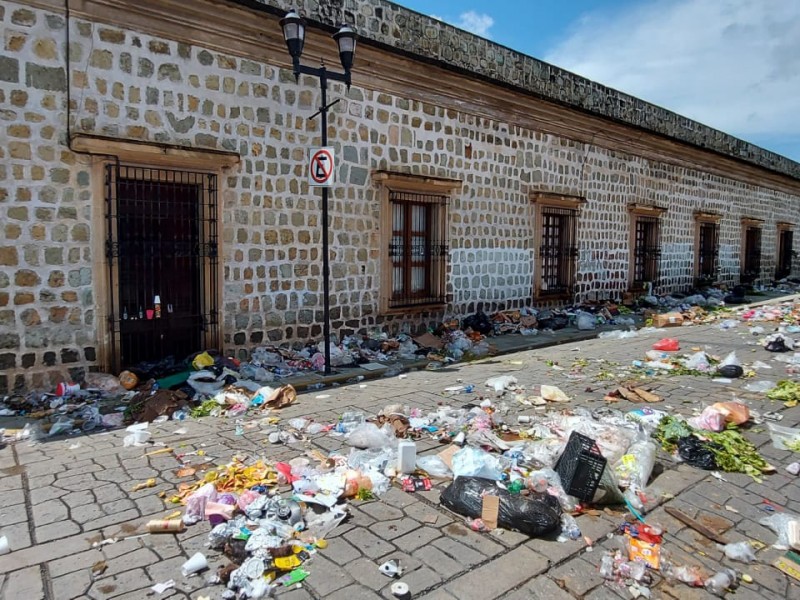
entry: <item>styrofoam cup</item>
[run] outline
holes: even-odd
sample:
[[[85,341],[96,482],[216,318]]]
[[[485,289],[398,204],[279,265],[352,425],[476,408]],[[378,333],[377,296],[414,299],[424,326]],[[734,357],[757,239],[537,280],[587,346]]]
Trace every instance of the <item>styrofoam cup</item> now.
[[[0,537],[0,555],[8,554],[11,550],[10,549],[9,542],[7,536],[4,536]]]
[[[183,576],[188,576],[199,572],[208,567],[207,559],[202,553],[198,552],[191,557],[182,565],[181,569]]]
[[[139,430],[141,431],[136,431],[132,434],[134,439],[134,444],[143,444],[149,441],[152,434],[148,431],[144,430]]]

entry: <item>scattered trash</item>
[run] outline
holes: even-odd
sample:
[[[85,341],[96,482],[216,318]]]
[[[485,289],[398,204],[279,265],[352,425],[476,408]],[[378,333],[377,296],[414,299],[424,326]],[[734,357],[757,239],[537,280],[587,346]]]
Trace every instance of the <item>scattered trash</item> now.
[[[151,589],[154,593],[159,595],[163,593],[169,589],[175,588],[175,581],[171,579],[162,583],[158,583],[152,586]]]

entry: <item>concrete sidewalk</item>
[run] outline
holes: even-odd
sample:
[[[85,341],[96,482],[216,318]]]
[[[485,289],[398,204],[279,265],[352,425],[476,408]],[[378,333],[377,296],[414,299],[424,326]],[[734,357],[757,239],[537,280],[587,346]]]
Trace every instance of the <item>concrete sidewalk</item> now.
[[[146,448],[122,448],[123,431],[79,436],[39,443],[21,442],[0,450],[0,532],[11,540],[12,553],[0,557],[0,599],[200,598],[220,598],[224,588],[206,584],[204,577],[182,578],[179,566],[194,552],[205,552],[213,570],[228,560],[205,546],[209,525],[203,522],[180,534],[137,537],[93,549],[93,542],[142,534],[144,522],[172,513],[176,507],[157,496],[164,491],[168,499],[182,480],[175,472],[179,465],[172,453],[145,457]],[[617,508],[577,517],[584,539],[562,543],[501,530],[491,534],[475,533],[464,526],[463,519],[438,506],[443,482],[429,492],[408,494],[395,487],[378,500],[351,503],[353,516],[330,538],[330,544],[307,564],[311,574],[300,589],[280,590],[278,597],[293,600],[324,598],[329,600],[392,599],[390,580],[378,572],[378,564],[391,557],[402,561],[413,599],[473,600],[540,598],[630,598],[628,590],[606,585],[596,569],[605,549],[619,548],[621,537],[607,537],[622,521],[623,513]],[[479,394],[448,395],[444,389],[461,382],[474,384],[478,393],[489,376],[512,373],[528,389],[543,383],[557,385],[573,398],[568,407],[601,408],[605,393],[632,376],[627,367],[662,336],[653,334],[620,341],[593,339],[512,353],[437,371],[421,371],[301,394],[296,403],[276,414],[284,421],[300,415],[331,423],[347,409],[375,413],[389,403],[401,403],[427,411],[443,404],[459,406],[475,400]],[[666,527],[664,548],[676,564],[704,564],[711,572],[724,565],[750,574],[755,582],[741,585],[734,598],[800,598],[800,584],[770,565],[782,553],[770,548],[777,536],[757,523],[770,513],[764,501],[799,513],[800,481],[783,470],[797,456],[773,448],[765,426],[753,426],[744,434],[778,470],[760,483],[745,475],[725,474],[722,481],[703,471],[680,464],[660,452],[652,492],[655,498],[722,530],[730,541],[753,539],[765,544],[753,566],[729,562],[715,544],[666,514],[662,505],[646,515],[648,521]],[[206,418],[152,426],[153,438],[184,454],[202,449],[217,464],[226,464],[234,455],[284,461],[313,449],[328,452],[342,448],[342,440],[323,433],[291,446],[269,444],[256,418],[240,437],[234,433],[234,421]],[[743,390],[744,379],[723,386],[709,377],[657,376],[646,383],[666,400],[655,406],[674,414],[692,414],[692,410],[736,395],[756,410],[781,412],[785,427],[800,423],[800,407],[790,409]],[[744,325],[727,330],[713,324],[663,330],[680,341],[683,350],[698,346],[720,356],[736,349],[742,361],[770,361],[774,356],[759,347]],[[712,598],[704,590],[666,581],[656,573],[652,598]],[[149,596],[152,584],[174,579],[177,587],[159,596]],[[772,362],[773,370],[759,373],[759,378],[776,380],[786,376],[782,363]],[[436,452],[441,448],[435,439],[419,441],[420,452]],[[157,487],[131,492],[133,486],[154,477]],[[91,567],[102,560],[108,569],[93,578]],[[626,411],[634,406],[622,400],[611,407]],[[513,407],[508,420],[515,421],[519,407]]]

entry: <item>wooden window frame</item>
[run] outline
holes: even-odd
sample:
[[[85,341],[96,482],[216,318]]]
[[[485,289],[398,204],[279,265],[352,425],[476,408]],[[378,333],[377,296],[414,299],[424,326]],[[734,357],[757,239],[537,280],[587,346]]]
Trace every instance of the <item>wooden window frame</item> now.
[[[717,280],[719,272],[720,225],[721,219],[721,214],[699,211],[694,213],[695,223],[694,258],[694,265],[693,270],[696,286],[706,286],[713,285]],[[712,273],[704,275],[700,272],[703,265],[701,254],[701,243],[704,239],[703,229],[707,228],[712,225],[716,241],[714,251],[712,255],[713,264],[710,270]]]
[[[536,300],[571,300],[576,282],[577,270],[579,220],[582,207],[586,204],[586,200],[582,197],[542,192],[534,192],[530,198],[533,208],[533,217],[534,261],[532,295]],[[567,247],[560,249],[562,253],[567,253],[568,263],[563,267],[565,278],[568,282],[565,289],[554,292],[544,287],[543,276],[544,258],[543,254],[544,232],[545,219],[550,211],[570,211],[572,220],[571,227],[572,231],[568,233]]]
[[[373,181],[379,184],[380,212],[380,292],[379,315],[404,315],[444,309],[452,297],[447,292],[450,263],[449,256],[450,225],[449,206],[462,184],[460,180],[415,175],[389,171],[374,171],[372,175]],[[391,255],[393,238],[393,206],[398,200],[405,203],[404,195],[431,196],[428,215],[432,216],[430,211],[438,211],[434,223],[434,230],[428,231],[428,240],[436,239],[439,251],[443,253],[430,267],[428,293],[419,298],[420,302],[416,302],[407,294],[404,303],[400,304],[393,292],[393,273],[394,263]],[[433,197],[442,198],[441,202],[434,201]],[[434,301],[424,301],[431,297]]]
[[[649,282],[653,288],[657,285],[660,272],[661,234],[661,219],[668,209],[658,206],[632,203],[627,206],[630,216],[629,239],[629,258],[628,281],[629,290],[633,292],[641,292],[645,290]],[[650,260],[654,261],[654,276],[649,280],[637,280],[636,273],[638,249],[637,245],[638,237],[637,232],[639,224],[645,221],[655,223],[656,229],[655,235],[657,248],[654,256]]]

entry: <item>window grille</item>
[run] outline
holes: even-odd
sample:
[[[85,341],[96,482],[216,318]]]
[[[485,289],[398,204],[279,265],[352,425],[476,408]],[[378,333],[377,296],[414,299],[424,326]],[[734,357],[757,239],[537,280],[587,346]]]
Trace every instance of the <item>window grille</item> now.
[[[112,340],[112,368],[119,370],[146,361],[157,361],[170,356],[180,361],[196,351],[219,347],[218,278],[218,235],[217,176],[212,174],[108,164],[105,179],[106,254],[109,272],[109,308],[108,319]],[[156,295],[160,300],[160,306],[155,305]]]
[[[740,278],[742,283],[751,283],[760,277],[761,263],[761,251],[762,231],[760,227],[747,227],[745,231],[745,243],[742,270]]]
[[[776,270],[776,279],[782,279],[791,275],[792,267],[793,231],[789,230],[781,230],[779,233],[779,243],[778,262]]]
[[[578,252],[576,241],[576,211],[571,209],[544,206],[541,212],[541,241],[539,250],[540,268],[540,284],[539,291],[541,295],[563,295],[571,293],[574,282]]]
[[[646,282],[657,283],[659,271],[659,262],[661,254],[660,241],[660,220],[656,217],[638,216],[635,221],[634,242],[634,262],[633,285],[637,288],[643,287]]]
[[[699,226],[698,255],[698,276],[700,280],[707,281],[712,281],[716,278],[718,269],[719,243],[719,224],[710,222],[701,222]]]
[[[392,224],[392,232],[388,250],[392,273],[391,282],[392,287],[389,308],[401,308],[446,302],[445,288],[446,263],[449,249],[446,240],[446,228],[448,196],[390,190],[389,195]]]

